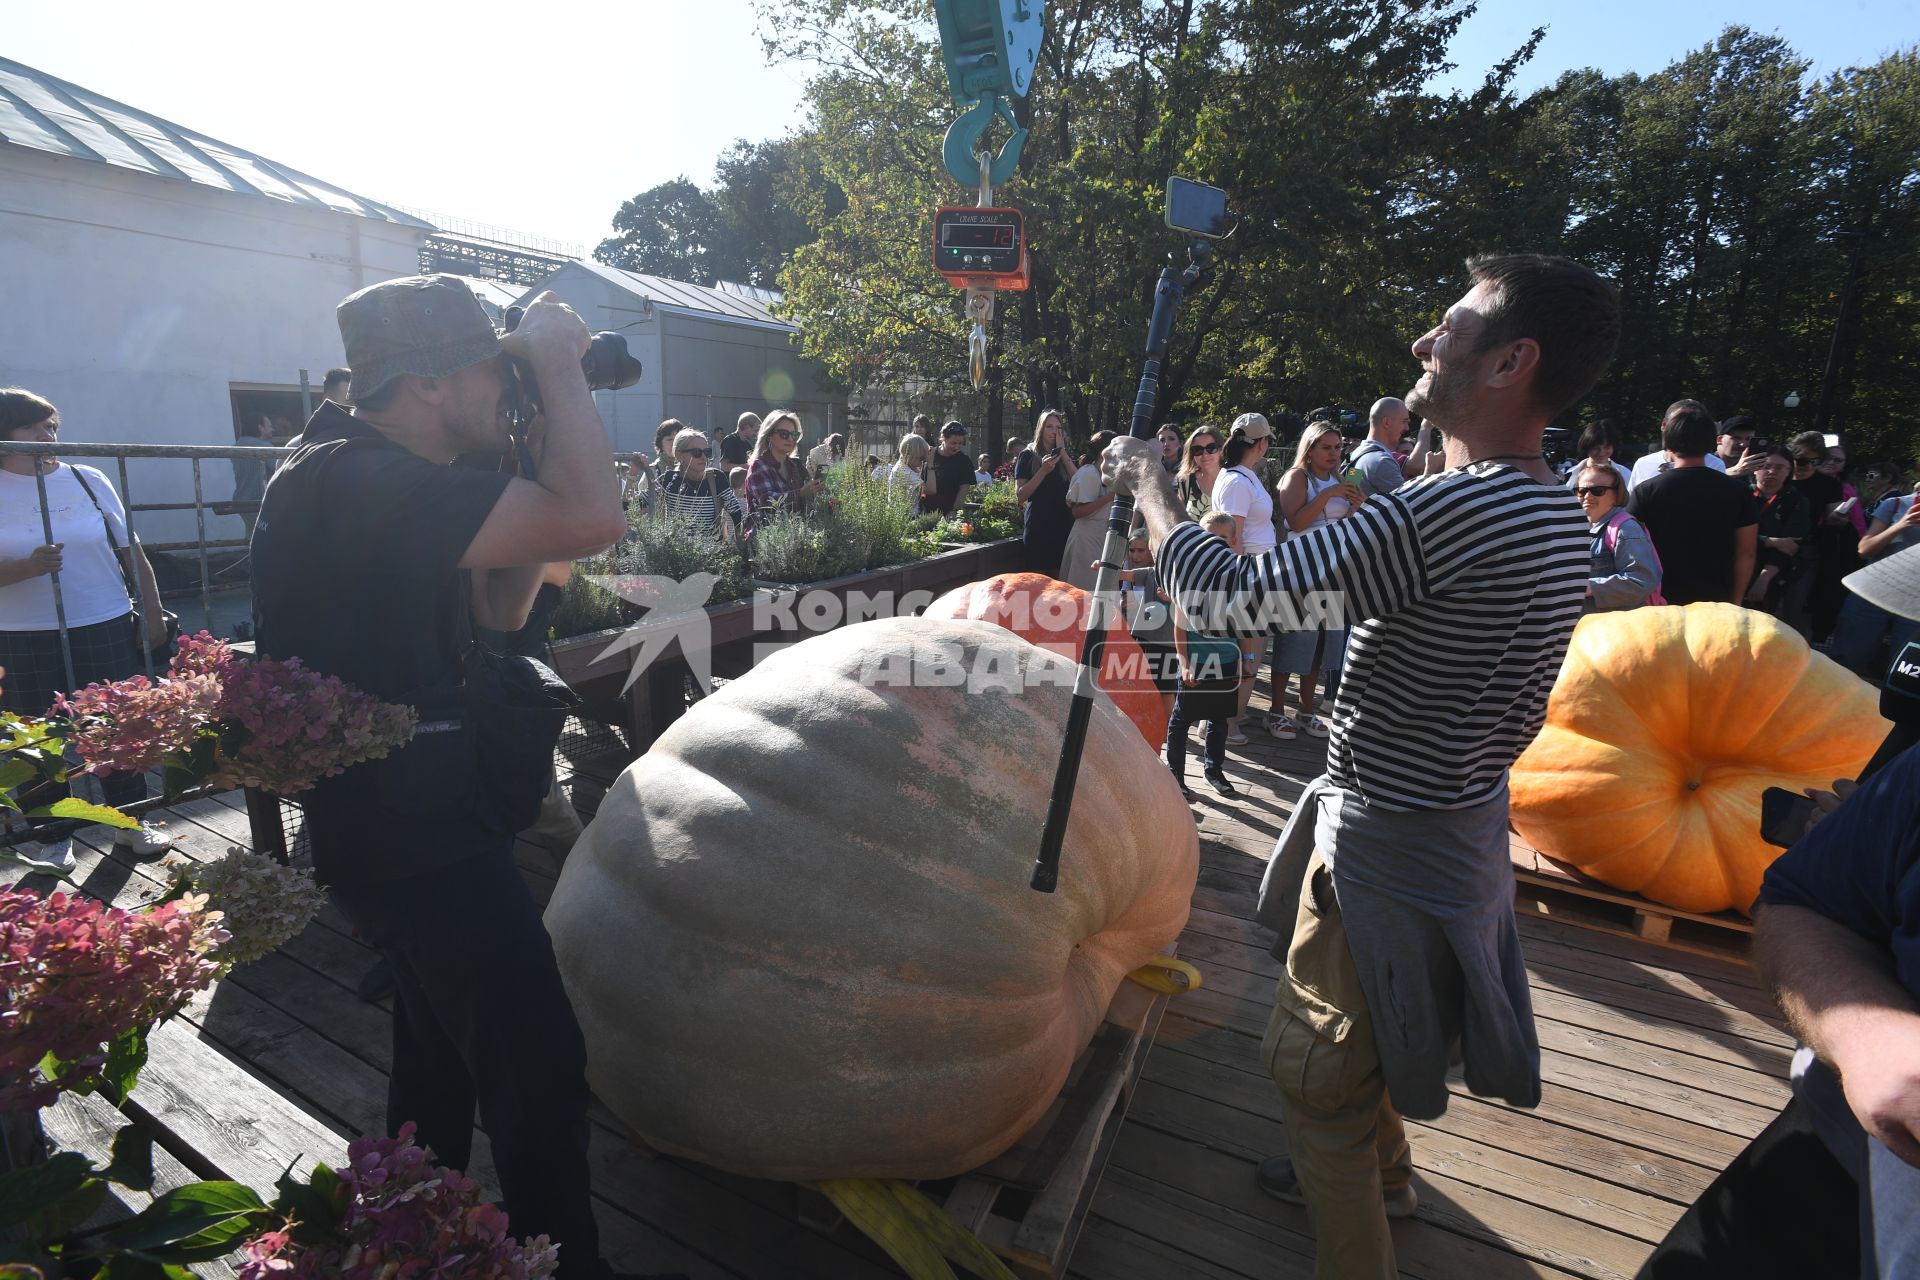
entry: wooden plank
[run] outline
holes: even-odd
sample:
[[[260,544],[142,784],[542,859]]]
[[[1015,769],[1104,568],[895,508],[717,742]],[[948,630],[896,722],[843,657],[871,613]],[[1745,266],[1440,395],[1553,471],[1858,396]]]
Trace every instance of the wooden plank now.
[[[1612,1192],[1591,1183],[1609,1183],[1634,1195],[1618,1198],[1619,1208],[1631,1214],[1659,1218],[1646,1200],[1690,1205],[1711,1179],[1713,1171],[1694,1164],[1675,1161],[1630,1144],[1623,1136],[1602,1136],[1563,1126],[1535,1111],[1510,1108],[1469,1096],[1454,1096],[1442,1117],[1414,1123],[1418,1131],[1452,1136],[1518,1157],[1523,1163],[1497,1162],[1498,1178],[1522,1178],[1522,1183],[1486,1182],[1487,1187],[1530,1185],[1537,1179],[1558,1186],[1568,1194],[1603,1206],[1616,1200]],[[1161,1045],[1151,1059],[1144,1080],[1236,1108],[1268,1123],[1280,1123],[1278,1090],[1256,1062],[1229,1064],[1215,1062],[1173,1046]],[[1273,1152],[1248,1148],[1247,1154],[1264,1156]],[[1561,1181],[1561,1172],[1571,1172],[1572,1177]]]
[[[91,1158],[98,1167],[110,1163],[112,1143],[119,1131],[133,1122],[98,1095],[62,1094],[57,1101],[40,1112],[44,1131],[52,1146],[59,1150],[79,1152]],[[109,1184],[107,1200],[87,1225],[94,1228],[127,1219],[148,1207],[156,1196],[201,1180],[168,1151],[157,1145],[152,1150],[153,1185],[151,1191],[137,1191],[115,1184]],[[194,1264],[191,1270],[206,1280],[234,1280],[238,1251],[228,1257]]]
[[[1604,1137],[1618,1137],[1659,1156],[1705,1166],[1715,1173],[1743,1149],[1752,1136],[1730,1133],[1658,1111],[1648,1111],[1618,1097],[1580,1090],[1557,1077],[1549,1060],[1543,1080],[1542,1106],[1529,1112],[1495,1100],[1475,1098],[1456,1077],[1448,1084],[1453,1099],[1509,1111],[1516,1117],[1532,1114],[1559,1125]],[[1168,1013],[1156,1042],[1156,1050],[1170,1047],[1230,1066],[1258,1065],[1257,1047],[1246,1037],[1185,1019],[1176,1009]]]
[[[1307,1210],[1269,1198],[1256,1185],[1253,1165],[1229,1153],[1143,1125],[1130,1125],[1117,1145],[1109,1178],[1116,1200],[1130,1187],[1141,1192],[1117,1207],[1097,1206],[1096,1214],[1113,1214],[1194,1257],[1230,1262],[1235,1255],[1215,1253],[1223,1227],[1250,1233],[1268,1244],[1268,1268],[1285,1267],[1303,1244],[1311,1249],[1312,1229]],[[1567,1242],[1559,1250],[1570,1262],[1557,1265],[1514,1250],[1482,1229],[1469,1235],[1437,1224],[1434,1219],[1452,1220],[1453,1209],[1436,1209],[1424,1218],[1391,1224],[1401,1274],[1427,1280],[1505,1280],[1509,1278],[1616,1275],[1620,1264],[1643,1252],[1642,1245],[1619,1238],[1619,1249],[1601,1239],[1617,1262],[1612,1268],[1583,1269],[1578,1249]],[[1423,1199],[1434,1205],[1446,1189],[1431,1181],[1421,1187]],[[1274,1270],[1234,1271],[1261,1278],[1274,1274]],[[1088,1244],[1095,1230],[1105,1230],[1104,1219],[1089,1228]]]
[[[1553,1214],[1655,1244],[1664,1237],[1685,1206],[1645,1195],[1548,1162],[1417,1122],[1407,1123],[1417,1179],[1443,1176],[1497,1195],[1526,1202]],[[1143,1083],[1133,1114],[1137,1121],[1239,1156],[1252,1164],[1288,1149],[1285,1131],[1275,1104],[1258,1114],[1233,1105],[1214,1080],[1187,1074],[1183,1082],[1214,1085],[1206,1094],[1185,1091],[1157,1079]]]
[[[275,1194],[274,1185],[291,1164],[297,1176],[310,1172],[316,1158],[333,1162],[343,1159],[347,1140],[338,1130],[320,1121],[198,1036],[198,1030],[181,1019],[160,1024],[149,1036],[150,1055],[137,1086],[124,1107],[128,1114],[151,1125],[160,1141],[192,1170],[245,1183],[269,1200]]]

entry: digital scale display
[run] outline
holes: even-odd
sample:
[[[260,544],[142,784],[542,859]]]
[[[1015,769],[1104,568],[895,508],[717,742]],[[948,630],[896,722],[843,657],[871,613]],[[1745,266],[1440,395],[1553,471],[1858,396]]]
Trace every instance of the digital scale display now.
[[[934,255],[936,269],[956,284],[964,285],[966,278],[994,278],[1002,288],[1024,288],[1027,272],[1023,217],[1017,209],[949,206],[936,209],[934,229]]]
[[[964,249],[1013,249],[1016,245],[1016,230],[1011,226],[950,223],[942,227],[943,247],[956,251]]]

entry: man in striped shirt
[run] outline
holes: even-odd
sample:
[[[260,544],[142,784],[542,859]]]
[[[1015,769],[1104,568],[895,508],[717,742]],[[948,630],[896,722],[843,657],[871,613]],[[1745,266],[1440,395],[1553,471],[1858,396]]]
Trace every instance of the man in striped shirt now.
[[[1346,518],[1255,556],[1239,556],[1185,518],[1150,441],[1119,440],[1105,454],[1110,479],[1137,498],[1167,591],[1193,618],[1225,617],[1241,628],[1294,622],[1333,595],[1354,627],[1323,775],[1303,793],[1268,870],[1259,916],[1282,936],[1274,951],[1288,962],[1261,1051],[1280,1091],[1291,1153],[1263,1163],[1259,1182],[1271,1194],[1310,1206],[1317,1226],[1319,1277],[1393,1279],[1398,1273],[1386,1217],[1410,1214],[1416,1202],[1400,1113],[1427,1119],[1445,1110],[1450,1056],[1464,1047],[1467,1085],[1523,1106],[1539,1103],[1539,1053],[1513,911],[1507,832],[1506,769],[1536,734],[1584,598],[1589,543],[1584,516],[1541,455],[1545,426],[1590,390],[1612,356],[1619,330],[1616,290],[1589,270],[1563,258],[1511,254],[1468,263],[1472,287],[1411,350],[1425,370],[1406,402],[1445,432],[1447,469],[1370,498]]]

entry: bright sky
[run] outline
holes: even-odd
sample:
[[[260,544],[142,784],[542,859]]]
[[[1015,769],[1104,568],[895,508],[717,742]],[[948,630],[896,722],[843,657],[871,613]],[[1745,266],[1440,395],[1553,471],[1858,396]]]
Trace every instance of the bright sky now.
[[[421,3],[417,0],[200,1],[179,7],[132,0],[98,0],[82,7],[0,0],[0,54],[372,198],[592,247],[624,198],[681,174],[709,184],[715,159],[734,139],[778,137],[796,123],[805,68],[765,65],[748,0],[640,0],[589,6]],[[1573,66],[1594,65],[1609,73],[1656,71],[1736,21],[1782,35],[1823,73],[1920,41],[1920,10],[1896,0],[1616,0],[1606,5],[1485,0],[1456,39],[1454,85],[1468,87],[1542,20],[1550,25],[1547,39],[1516,85],[1524,93]]]

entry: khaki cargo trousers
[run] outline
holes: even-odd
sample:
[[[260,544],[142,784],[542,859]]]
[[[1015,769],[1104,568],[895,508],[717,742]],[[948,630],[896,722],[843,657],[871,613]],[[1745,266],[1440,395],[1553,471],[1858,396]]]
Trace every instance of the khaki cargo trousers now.
[[[1382,1195],[1406,1187],[1412,1176],[1411,1156],[1402,1121],[1388,1100],[1371,1019],[1334,894],[1331,875],[1316,852],[1305,875],[1294,934],[1262,1046],[1263,1061],[1280,1090],[1289,1150],[1317,1231],[1316,1276],[1320,1280],[1395,1280],[1399,1274]]]

